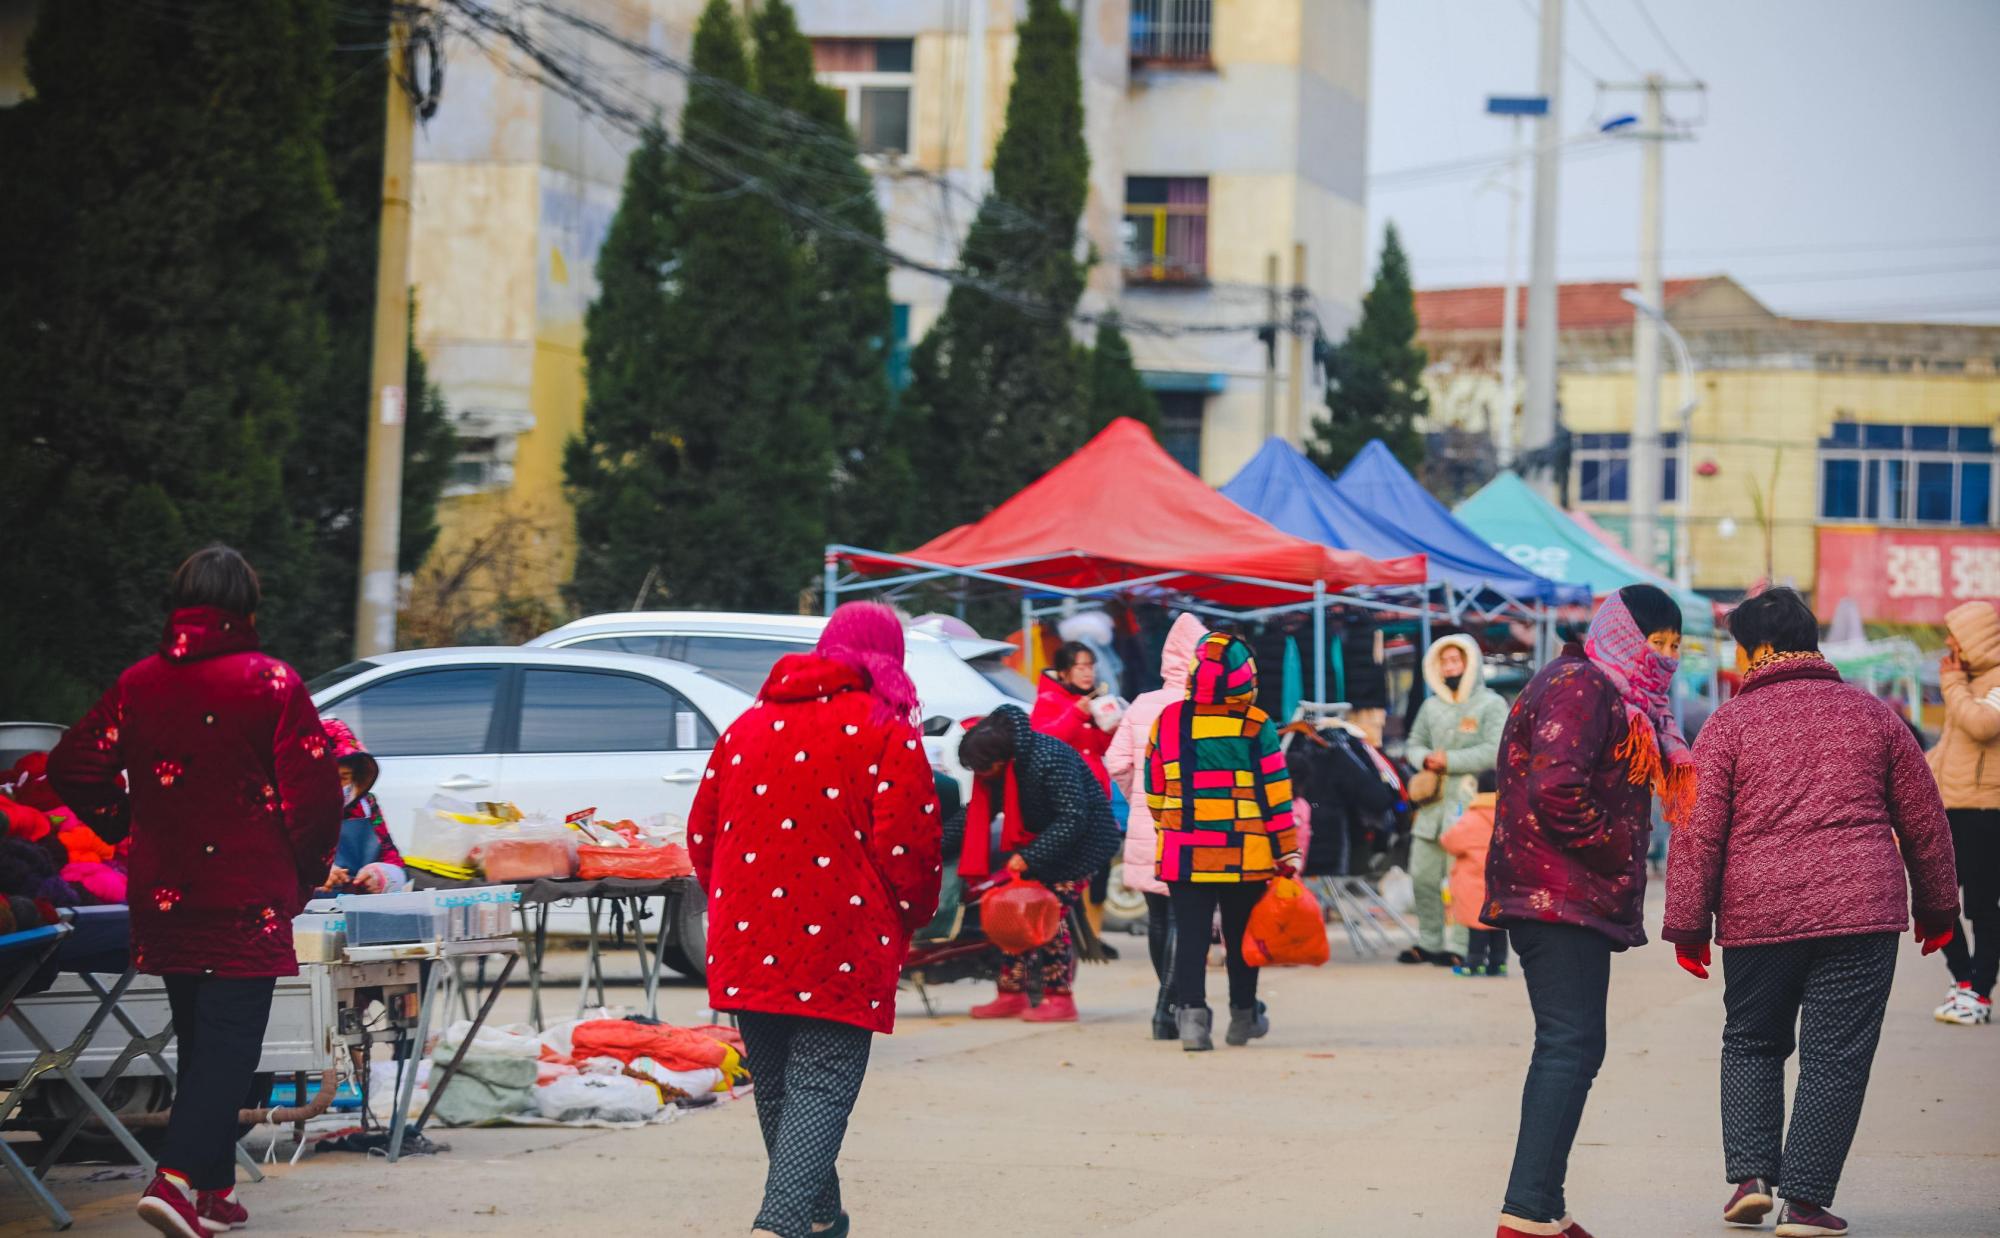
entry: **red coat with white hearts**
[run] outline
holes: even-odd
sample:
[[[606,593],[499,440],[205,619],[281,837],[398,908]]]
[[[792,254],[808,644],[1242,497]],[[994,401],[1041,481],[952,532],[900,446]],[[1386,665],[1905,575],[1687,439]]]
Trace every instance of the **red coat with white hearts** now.
[[[327,874],[343,816],[342,793],[332,750],[304,682],[291,666],[261,653],[251,618],[211,608],[187,608],[171,615],[158,652],[129,668],[88,714],[67,732],[48,761],[48,779],[69,804],[107,841],[131,836],[129,895],[135,963],[148,975],[209,974],[237,979],[298,974],[290,922]]]
[[[941,828],[933,778],[918,732],[905,720],[879,724],[862,673],[813,654],[795,654],[777,662],[758,700],[724,735],[712,755],[688,825],[689,851],[709,901],[707,977],[711,1003],[717,1010],[806,1015],[889,1033],[894,1024],[894,997],[910,934],[935,915],[941,872]]]

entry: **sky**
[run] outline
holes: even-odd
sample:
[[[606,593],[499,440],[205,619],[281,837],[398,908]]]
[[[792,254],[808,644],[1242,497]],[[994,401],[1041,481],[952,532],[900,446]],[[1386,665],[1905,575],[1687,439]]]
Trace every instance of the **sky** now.
[[[1631,82],[1647,72],[1706,83],[1706,92],[1669,95],[1668,117],[1688,122],[1691,140],[1671,142],[1665,152],[1663,234],[1668,277],[1729,273],[1780,314],[1861,319],[2000,322],[2000,4],[1992,0],[1566,0],[1561,132],[1573,136],[1640,107],[1639,95],[1600,90],[1596,81]],[[1534,93],[1539,0],[1374,0],[1370,118],[1370,224],[1375,247],[1390,220],[1402,233],[1419,289],[1502,282],[1508,205],[1503,170],[1446,166],[1508,151],[1512,122],[1483,113],[1486,95]],[[1578,145],[1563,161],[1559,213],[1559,274],[1563,280],[1633,278],[1638,242],[1639,142]],[[1524,165],[1518,269],[1526,278],[1531,176]]]

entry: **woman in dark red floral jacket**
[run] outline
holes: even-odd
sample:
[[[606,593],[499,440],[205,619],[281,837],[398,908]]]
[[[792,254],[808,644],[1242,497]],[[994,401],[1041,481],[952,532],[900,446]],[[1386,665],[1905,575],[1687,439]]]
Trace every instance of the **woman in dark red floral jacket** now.
[[[894,612],[881,605],[851,602],[833,615],[814,653],[788,655],[775,665],[756,704],[734,723],[713,752],[688,825],[689,851],[709,901],[707,979],[712,1006],[738,1014],[770,1166],[755,1232],[804,1238],[818,1225],[846,1232],[835,1163],[866,1068],[872,1034],[893,1031],[895,994],[910,935],[935,915],[941,875],[941,826],[932,772],[913,722],[918,696],[903,667],[903,630]]]
[[[1664,936],[1675,944],[1680,965],[1705,980],[1712,938],[1723,946],[1726,1018],[1721,1059],[1723,1139],[1728,1180],[1737,1186],[1723,1219],[1737,1224],[1757,1224],[1783,1196],[1776,1234],[1801,1238],[1848,1233],[1846,1223],[1828,1212],[1856,1128],[1892,982],[1899,937],[1915,915],[1917,937],[1928,955],[1952,937],[1958,909],[1952,838],[1943,802],[1921,749],[1900,717],[1883,700],[1846,683],[1818,651],[1818,621],[1799,593],[1779,587],[1744,602],[1729,617],[1745,676],[1742,691],[1709,718],[1694,749],[1700,776],[1696,810],[1670,851]],[[1789,1135],[1780,1142],[1785,1120],[1785,1062],[1797,1047],[1800,1065]]]
[[[1526,1080],[1514,1162],[1498,1232],[1499,1238],[1590,1237],[1567,1213],[1564,1192],[1567,1163],[1592,1081],[1605,1054],[1610,955],[1646,941],[1642,918],[1652,796],[1661,795],[1670,820],[1681,819],[1694,791],[1693,760],[1671,712],[1669,691],[1678,662],[1682,619],[1678,606],[1662,589],[1636,584],[1604,601],[1581,646],[1570,644],[1525,688],[1503,729],[1497,775],[1496,819],[1487,868],[1486,925],[1507,929],[1523,970],[1536,1022],[1535,1047]]]
[[[140,971],[165,977],[179,1049],[179,1084],[157,1175],[140,1202],[140,1215],[161,1232],[191,1238],[247,1220],[233,1192],[237,1118],[259,1060],[276,977],[298,974],[290,923],[327,872],[343,812],[340,778],[308,690],[293,667],[259,652],[254,618],[261,596],[257,575],[236,551],[217,546],[200,551],[178,568],[170,588],[172,612],[158,652],[129,668],[51,754],[47,774],[58,792],[108,841],[131,835],[130,896],[134,962]]]

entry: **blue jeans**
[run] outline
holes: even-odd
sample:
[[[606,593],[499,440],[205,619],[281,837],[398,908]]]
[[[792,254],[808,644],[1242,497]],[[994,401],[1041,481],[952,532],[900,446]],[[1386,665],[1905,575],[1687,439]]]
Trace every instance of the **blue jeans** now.
[[[1567,1215],[1564,1191],[1568,1159],[1593,1080],[1606,1051],[1606,1014],[1612,940],[1593,930],[1559,923],[1519,922],[1509,925],[1512,943],[1521,963],[1536,1023],[1534,1050],[1524,1086],[1517,1143],[1504,1206],[1505,1213],[1530,1221],[1555,1222]]]

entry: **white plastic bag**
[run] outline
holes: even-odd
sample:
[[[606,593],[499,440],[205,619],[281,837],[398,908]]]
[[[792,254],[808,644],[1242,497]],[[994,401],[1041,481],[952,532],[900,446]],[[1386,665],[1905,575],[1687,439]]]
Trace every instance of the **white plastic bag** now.
[[[664,1106],[657,1089],[640,1081],[621,1075],[580,1074],[562,1077],[536,1089],[536,1107],[544,1118],[557,1121],[647,1122],[657,1116]]]
[[[483,1027],[473,1039],[471,1052],[487,1056],[517,1057],[537,1059],[541,1054],[542,1042],[531,1027],[517,1025],[510,1027]],[[471,1026],[470,1021],[460,1020],[450,1025],[439,1039],[434,1055],[449,1059],[464,1039]]]
[[[1378,884],[1384,903],[1394,912],[1404,915],[1414,914],[1415,900],[1413,878],[1400,866],[1391,868],[1383,875]]]

